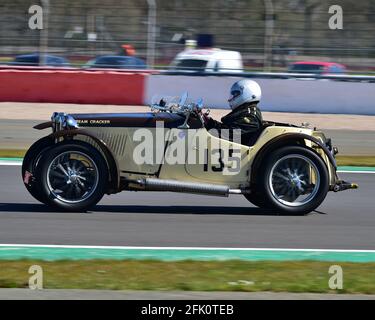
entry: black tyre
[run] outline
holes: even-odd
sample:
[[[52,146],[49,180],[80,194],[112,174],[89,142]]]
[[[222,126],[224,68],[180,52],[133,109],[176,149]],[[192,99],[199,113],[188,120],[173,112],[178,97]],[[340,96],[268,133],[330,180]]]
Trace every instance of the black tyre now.
[[[306,214],[316,209],[322,203],[326,196],[329,189],[329,175],[326,165],[320,156],[314,151],[305,147],[295,146],[286,146],[274,151],[268,155],[265,164],[261,167],[260,174],[261,189],[260,192],[264,197],[267,206],[283,214],[301,215]]]
[[[24,182],[25,186],[29,192],[34,198],[40,202],[45,203],[46,200],[43,196],[40,185],[41,185],[36,174],[36,169],[39,163],[39,161],[43,153],[51,147],[52,143],[51,139],[48,136],[39,140],[32,145],[26,153],[23,160],[22,167],[22,178]]]
[[[262,194],[258,192],[254,192],[250,194],[244,194],[245,198],[254,205],[260,208],[269,208],[269,207],[263,194]]]
[[[40,180],[40,186],[43,198],[46,199],[47,204],[59,210],[68,211],[86,211],[98,203],[106,192],[108,180],[108,171],[106,162],[98,150],[89,144],[77,141],[59,143],[43,155],[37,168],[37,175]]]

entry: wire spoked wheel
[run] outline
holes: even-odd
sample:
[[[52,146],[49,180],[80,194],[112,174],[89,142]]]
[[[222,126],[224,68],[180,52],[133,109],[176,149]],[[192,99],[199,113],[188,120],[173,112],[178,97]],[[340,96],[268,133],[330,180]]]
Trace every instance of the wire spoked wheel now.
[[[87,143],[79,141],[73,141],[69,142],[63,142],[50,149],[42,158],[38,167],[38,176],[41,182],[41,189],[48,204],[60,210],[67,211],[85,211],[93,206],[100,201],[107,189],[109,172],[106,161],[98,150]]]
[[[260,180],[258,192],[262,195],[264,202],[269,208],[273,209],[282,214],[300,215],[308,213],[316,209],[322,203],[326,196],[329,189],[329,177],[327,165],[319,154],[313,150],[302,146],[285,146],[272,152],[267,156],[267,160],[259,172]]]
[[[77,151],[68,152],[70,151],[61,154],[55,157],[48,168],[47,179],[47,183],[51,193],[57,198],[64,202],[71,203],[79,202],[83,201],[91,196],[97,187],[99,176],[98,168],[94,161],[87,155]]]
[[[313,200],[318,191],[320,183],[320,173],[313,161],[305,156],[297,154],[292,154],[285,156],[276,162],[271,169],[269,177],[269,184],[272,194],[277,201],[289,206],[301,206]]]

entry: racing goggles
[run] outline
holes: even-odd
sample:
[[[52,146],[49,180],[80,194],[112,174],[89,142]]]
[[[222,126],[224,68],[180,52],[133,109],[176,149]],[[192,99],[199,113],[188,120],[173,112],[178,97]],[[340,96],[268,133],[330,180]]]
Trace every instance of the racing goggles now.
[[[241,95],[241,91],[239,90],[233,90],[232,92],[231,90],[231,95],[228,101],[230,102],[236,98],[237,97]]]

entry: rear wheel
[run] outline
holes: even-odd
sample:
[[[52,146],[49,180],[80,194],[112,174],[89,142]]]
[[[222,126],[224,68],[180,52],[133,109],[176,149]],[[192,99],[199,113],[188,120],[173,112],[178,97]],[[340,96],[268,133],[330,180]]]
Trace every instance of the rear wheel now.
[[[260,208],[268,208],[267,203],[265,197],[261,193],[257,192],[253,192],[249,194],[244,194],[245,198],[254,205]]]
[[[47,153],[42,156],[38,169],[38,177],[40,177],[41,186],[41,191],[48,204],[57,209],[68,211],[84,211],[90,208],[99,202],[106,191],[108,179],[108,171],[106,163],[101,154],[95,148],[88,144],[82,142],[75,141],[71,142],[65,142],[54,147]]]
[[[325,198],[329,188],[329,177],[327,168],[321,157],[315,151],[299,146],[289,146],[276,150],[269,155],[265,164],[261,169],[260,183],[261,189],[261,193],[264,197],[265,203],[270,207],[284,214],[293,214],[300,215],[308,213],[316,209],[322,203]]]

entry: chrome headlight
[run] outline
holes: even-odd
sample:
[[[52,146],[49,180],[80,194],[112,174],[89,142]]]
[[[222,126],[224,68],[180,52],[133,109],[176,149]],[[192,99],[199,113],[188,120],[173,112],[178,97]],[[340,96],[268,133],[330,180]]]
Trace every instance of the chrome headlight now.
[[[59,131],[63,130],[74,129],[78,128],[78,124],[77,122],[72,116],[65,113],[54,112],[51,118],[53,132]]]

